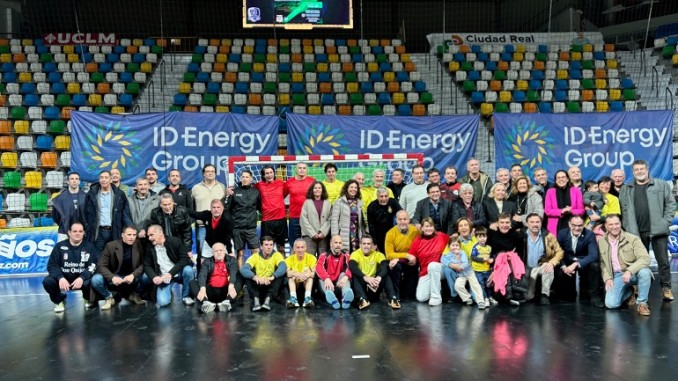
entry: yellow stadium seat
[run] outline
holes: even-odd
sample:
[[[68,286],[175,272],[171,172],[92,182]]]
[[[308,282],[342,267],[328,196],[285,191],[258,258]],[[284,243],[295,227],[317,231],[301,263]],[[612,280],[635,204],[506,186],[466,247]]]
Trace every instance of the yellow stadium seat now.
[[[328,61],[331,63],[335,63],[339,62],[339,55],[337,54],[329,54],[328,57]]]
[[[256,72],[260,73],[265,71],[265,65],[262,63],[258,62],[253,64],[253,71]]]
[[[291,78],[293,83],[294,82],[303,82],[304,80],[304,76],[302,72],[293,72]]]
[[[674,54],[672,57],[672,63],[674,66],[678,66],[678,54]]]
[[[516,89],[522,91],[526,91],[528,88],[528,81],[524,80],[520,80],[516,81]]]
[[[308,113],[312,115],[320,115],[321,113],[321,107],[317,105],[312,105],[308,107]]]
[[[573,61],[581,61],[582,57],[582,56],[581,52],[571,52],[570,56],[570,60]]]
[[[137,47],[139,47],[143,45],[143,39],[142,39],[136,38],[138,39],[133,39],[132,44]]]
[[[402,53],[400,59],[401,57],[401,62],[405,63],[410,62],[411,62],[411,57],[409,53]],[[402,46],[402,47],[404,51],[404,46]],[[399,47],[401,47],[400,45]]]
[[[619,89],[610,89],[609,92],[609,99],[613,101],[620,100],[621,98],[621,90]]]
[[[393,104],[401,104],[405,102],[405,97],[404,93],[399,92],[395,92],[397,93],[394,93],[392,98],[393,100]]]
[[[222,113],[226,113],[230,112],[230,110],[228,106],[219,105],[215,107],[215,112]]]
[[[526,46],[523,44],[520,44],[516,45],[516,52],[523,53],[527,52],[526,51]]]
[[[222,39],[221,41],[221,45],[224,46],[228,46],[228,47],[232,46],[232,39]]]
[[[18,160],[18,156],[16,152],[3,152],[0,156],[0,166],[3,168],[16,168],[17,166]]]
[[[375,39],[370,39],[369,42],[369,46],[373,47],[378,46],[379,46],[379,40]]]
[[[481,115],[486,116],[488,116],[492,114],[493,112],[493,105],[490,103],[482,103],[480,107]]]
[[[289,105],[290,103],[290,98],[289,94],[285,93],[281,93],[279,94],[278,95],[278,103],[281,105]]]
[[[275,54],[267,54],[266,57],[266,62],[269,63],[277,63],[277,55]]]
[[[454,61],[450,61],[448,64],[449,71],[453,73],[459,70],[460,68],[459,62]]]
[[[80,93],[80,84],[76,82],[72,82],[67,84],[67,93],[70,94],[76,94]]]
[[[378,64],[375,62],[369,62],[367,66],[367,71],[370,72],[374,72],[378,71]]]
[[[359,86],[357,82],[351,82],[346,84],[346,89],[348,93],[357,93],[359,90]]]
[[[29,121],[25,120],[18,120],[14,122],[14,133],[17,134],[29,134]],[[8,123],[10,122],[8,121],[4,121]]]
[[[100,94],[90,94],[88,97],[88,104],[95,107],[97,106],[101,106],[102,102],[102,98]]]
[[[561,69],[557,70],[557,79],[568,79],[568,71],[564,69]]]
[[[67,55],[67,59],[69,63],[75,63],[79,62],[79,55],[74,53],[72,53]]]
[[[36,171],[29,171],[25,172],[25,187],[28,189],[41,189],[42,187],[42,172]]]
[[[512,97],[512,95],[510,91],[500,91],[499,96],[499,98],[500,102],[505,103],[507,103],[511,101]]]
[[[8,63],[12,62],[12,55],[9,53],[2,53],[4,54],[0,54],[0,63]]]
[[[122,114],[126,112],[125,107],[121,106],[113,106],[111,109],[111,113],[114,114]]]
[[[391,71],[387,72],[384,72],[383,74],[384,82],[391,82],[395,80],[395,73]]]
[[[179,85],[179,93],[184,94],[189,94],[191,91],[191,85],[190,83],[182,82]]]
[[[617,69],[618,65],[618,64],[617,60],[613,59],[608,59],[606,63],[607,68],[610,69]]]
[[[313,46],[309,45],[305,45],[302,50],[304,54],[313,54],[314,52],[314,50]]]
[[[228,55],[224,53],[220,53],[216,55],[216,62],[219,63],[226,63],[228,60]]]
[[[520,52],[515,52],[513,55],[513,60],[516,61],[520,62],[524,60],[524,54]]]
[[[604,79],[596,79],[595,81],[595,85],[597,89],[606,89],[607,87],[607,81]]]
[[[30,72],[22,72],[20,73],[18,78],[20,83],[24,83],[31,82],[32,78],[32,76]]]
[[[608,112],[609,110],[609,103],[605,101],[597,101],[596,104],[596,111],[599,112]]]
[[[591,44],[586,44],[584,45],[583,46],[583,51],[586,52],[593,52],[593,45]]]
[[[329,70],[328,65],[327,63],[318,63],[316,66],[316,71],[320,73],[325,72],[326,72]]]
[[[242,50],[244,54],[253,54],[254,50],[254,47],[252,46],[244,46]]]
[[[74,53],[74,45],[66,45],[62,47],[62,50],[64,54],[70,54]]]
[[[140,66],[141,72],[146,73],[151,73],[153,68],[151,63],[149,62],[142,62]]]
[[[23,47],[24,46],[32,46],[33,44],[33,40],[29,39],[22,39],[21,43]]]

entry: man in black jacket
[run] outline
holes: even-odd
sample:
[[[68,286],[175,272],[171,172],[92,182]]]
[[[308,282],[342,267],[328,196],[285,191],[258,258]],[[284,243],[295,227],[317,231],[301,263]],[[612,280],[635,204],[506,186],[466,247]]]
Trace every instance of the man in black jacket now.
[[[172,286],[174,281],[182,283],[182,299],[185,305],[193,305],[194,301],[190,296],[190,281],[195,278],[191,261],[187,254],[188,250],[182,241],[178,238],[164,235],[161,225],[152,225],[147,229],[147,233],[149,240],[149,244],[146,248],[144,255],[144,270],[146,274],[156,288],[156,301],[158,306],[161,307],[168,305],[172,299]]]
[[[149,226],[154,224],[162,226],[165,235],[181,239],[183,243],[188,249],[187,254],[192,259],[192,220],[187,209],[181,206],[175,204],[172,194],[166,193],[160,196],[160,205],[151,211],[149,218]]]
[[[111,183],[111,175],[109,171],[102,171],[99,175],[99,182],[92,185],[86,197],[85,204],[85,239],[89,242],[94,244],[97,255],[102,252],[105,244],[121,236],[124,225],[125,226],[133,224],[130,213],[126,195]]]
[[[107,244],[97,262],[97,272],[92,278],[92,287],[105,301],[101,308],[103,310],[111,309],[116,302],[115,296],[111,291],[115,292],[121,296],[127,298],[132,303],[141,305],[145,303],[140,296],[149,283],[148,278],[144,273],[143,250],[141,243],[137,238],[137,228],[133,226],[126,226],[120,239],[115,240]]]
[[[213,312],[217,307],[220,312],[227,312],[231,310],[231,301],[234,301],[237,295],[237,290],[241,288],[239,279],[236,259],[232,255],[227,255],[226,246],[221,243],[215,243],[212,247],[213,256],[204,260],[197,280],[191,281],[190,285],[191,293],[201,304],[201,309],[203,313]]]
[[[241,175],[241,182],[239,186],[232,190],[228,189],[228,202],[227,207],[233,220],[233,234],[235,250],[238,257],[238,267],[241,268],[244,262],[244,250],[246,244],[254,255],[259,252],[259,239],[256,232],[258,217],[258,210],[260,203],[260,195],[258,190],[252,186],[253,176],[252,172],[248,170],[244,170]]]
[[[439,231],[449,235],[453,233],[456,225],[452,219],[452,203],[448,200],[441,197],[440,185],[435,183],[428,183],[427,188],[428,198],[418,201],[412,221],[416,228],[421,229],[421,222],[424,218],[429,217],[433,219],[436,231]]]
[[[47,266],[48,275],[43,279],[43,287],[50,297],[51,301],[55,304],[54,311],[59,313],[65,311],[66,292],[70,290],[82,290],[85,308],[89,308],[93,305],[89,301],[90,281],[96,266],[96,253],[93,243],[83,241],[84,229],[82,222],[73,222],[70,227],[68,233],[69,238],[56,244],[49,258]]]
[[[190,212],[193,211],[194,205],[192,194],[190,190],[183,184],[181,184],[181,175],[179,169],[171,169],[168,176],[169,183],[164,189],[159,192],[159,196],[165,193],[171,194],[176,204],[185,208]]]
[[[367,208],[367,216],[369,232],[374,239],[375,244],[380,252],[385,252],[385,238],[386,234],[395,224],[395,216],[398,211],[403,210],[396,199],[390,198],[387,189],[389,188],[379,187],[376,191],[376,199],[369,204]]]
[[[230,215],[225,212],[223,202],[217,198],[211,201],[209,212],[208,210],[190,213],[191,217],[203,222],[206,230],[205,243],[202,247],[201,252],[202,259],[212,257],[213,253],[213,245],[220,243],[226,246],[227,254],[232,253],[233,222]]]
[[[67,233],[72,223],[77,221],[84,223],[85,219],[84,216],[86,193],[80,189],[80,175],[76,172],[72,172],[68,175],[67,188],[62,190],[53,200],[53,211],[52,216],[54,221],[58,226],[58,241],[62,241],[68,239]]]

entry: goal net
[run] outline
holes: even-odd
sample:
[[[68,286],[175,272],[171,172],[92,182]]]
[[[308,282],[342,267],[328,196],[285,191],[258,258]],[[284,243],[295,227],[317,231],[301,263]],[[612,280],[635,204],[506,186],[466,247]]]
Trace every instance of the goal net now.
[[[342,181],[350,180],[357,172],[362,172],[365,176],[364,186],[372,185],[372,172],[377,169],[385,170],[385,185],[390,182],[393,171],[398,168],[404,170],[404,179],[405,183],[411,182],[411,171],[413,166],[417,164],[423,164],[424,155],[420,153],[404,153],[402,154],[365,154],[343,155],[303,155],[257,156],[234,156],[229,158],[227,180],[229,186],[238,183],[243,170],[247,169],[253,172],[255,182],[262,181],[261,170],[264,165],[272,165],[276,171],[276,178],[286,181],[290,177],[294,176],[296,163],[303,162],[308,165],[308,175],[320,181],[325,180],[324,165],[333,162],[337,167],[337,178]]]

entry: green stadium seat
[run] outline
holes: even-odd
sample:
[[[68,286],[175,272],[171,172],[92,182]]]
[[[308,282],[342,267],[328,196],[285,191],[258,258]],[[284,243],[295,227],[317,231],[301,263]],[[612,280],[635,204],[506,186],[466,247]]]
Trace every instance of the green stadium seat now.
[[[110,112],[110,111],[109,107],[105,106],[97,106],[94,111],[97,113],[109,114]]]
[[[169,109],[170,112],[176,112],[183,111],[183,107],[181,106],[170,106]]]
[[[363,97],[361,93],[352,93],[351,95],[350,93],[349,101],[351,105],[362,105],[364,102]]]
[[[212,105],[210,106],[216,105],[217,98],[216,94],[204,94],[203,99],[203,104],[206,105]]]
[[[433,102],[433,97],[431,93],[429,92],[423,92],[425,93],[421,93],[420,99],[421,103],[426,104],[434,103]]]
[[[353,82],[357,82],[356,74],[353,72],[346,72],[344,75],[344,81],[347,83]]]
[[[662,48],[662,56],[667,59],[671,59],[673,55],[676,51],[676,47],[673,45],[667,45]]]
[[[527,98],[528,102],[538,102],[540,99],[539,91],[533,90],[529,90],[527,93]]]
[[[548,60],[548,56],[547,53],[536,53],[535,55],[535,59],[536,61],[540,61],[544,62]]]
[[[567,108],[568,112],[573,113],[577,113],[581,112],[581,107],[579,102],[578,102],[571,101],[567,103]]]
[[[246,72],[248,73],[252,71],[252,65],[253,64],[244,62],[240,64],[238,71],[241,72]]]
[[[60,135],[65,133],[66,126],[65,121],[61,120],[54,120],[50,122],[49,127],[47,132],[50,134],[56,135]]]
[[[472,92],[476,90],[476,83],[473,81],[467,80],[463,82],[463,86],[464,92],[468,93]]]
[[[203,61],[203,55],[198,53],[193,53],[191,62],[194,63],[202,63]]]
[[[3,176],[4,185],[3,188],[8,189],[19,189],[21,186],[21,173],[19,172],[12,172],[6,171]]]
[[[162,47],[158,45],[155,45],[151,47],[151,53],[158,55],[162,54],[163,53],[163,49]]]
[[[573,44],[575,45],[571,45],[571,52],[583,52],[583,46],[580,44]]]
[[[502,81],[506,79],[507,77],[506,72],[502,70],[498,70],[494,72],[494,80]]]
[[[253,59],[254,63],[266,63],[266,56],[267,55],[263,54],[258,53],[260,54],[255,54],[253,55]]]
[[[58,106],[62,107],[69,106],[71,102],[71,100],[70,95],[66,94],[59,94],[57,96],[55,104]]]
[[[90,81],[93,83],[100,83],[104,81],[104,78],[103,73],[95,72],[93,73],[92,73],[90,77]]]
[[[583,79],[581,82],[582,89],[591,90],[595,89],[595,84],[593,79]]]
[[[51,53],[42,53],[39,58],[40,63],[48,63],[53,61],[53,57]]]
[[[263,88],[264,93],[271,94],[275,94],[277,91],[277,84],[274,82],[265,82]]]
[[[24,107],[12,107],[10,111],[10,119],[21,120],[25,119],[26,113],[26,108]]]
[[[305,105],[305,95],[303,94],[293,94],[292,99],[293,105]]]
[[[183,76],[183,82],[186,82],[191,83],[195,82],[195,73],[191,72],[185,72]]]
[[[140,67],[138,63],[130,62],[131,63],[127,63],[126,70],[127,72],[134,73],[138,72],[140,69]]]
[[[369,105],[367,110],[367,114],[370,115],[376,116],[377,115],[382,115],[382,111],[380,106],[375,104],[371,104],[373,105]]]
[[[126,93],[136,95],[138,95],[140,91],[140,87],[139,83],[128,83],[126,87]]]
[[[306,72],[315,72],[316,70],[316,66],[314,62],[305,62],[303,66],[303,71]]]
[[[593,70],[595,66],[594,65],[594,61],[592,60],[584,60],[582,63],[582,68],[588,70]]]
[[[461,70],[466,71],[472,71],[473,69],[473,62],[467,61],[465,61],[461,63]]]
[[[279,73],[278,76],[278,81],[282,83],[289,83],[290,81],[290,73]]]
[[[48,195],[44,193],[34,193],[29,196],[29,211],[42,212],[46,212],[48,205]]]
[[[508,105],[505,103],[496,103],[495,108],[495,113],[507,113],[508,111]]]
[[[623,92],[623,96],[624,100],[635,100],[636,98],[636,96],[635,89],[624,89]]]

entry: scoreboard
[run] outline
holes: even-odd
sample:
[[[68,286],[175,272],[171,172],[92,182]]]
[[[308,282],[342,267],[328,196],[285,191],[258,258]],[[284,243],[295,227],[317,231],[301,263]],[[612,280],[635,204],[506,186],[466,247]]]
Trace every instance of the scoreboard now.
[[[287,29],[340,28],[349,29],[353,28],[353,19],[352,0],[243,0],[243,28],[268,27],[279,27]]]

